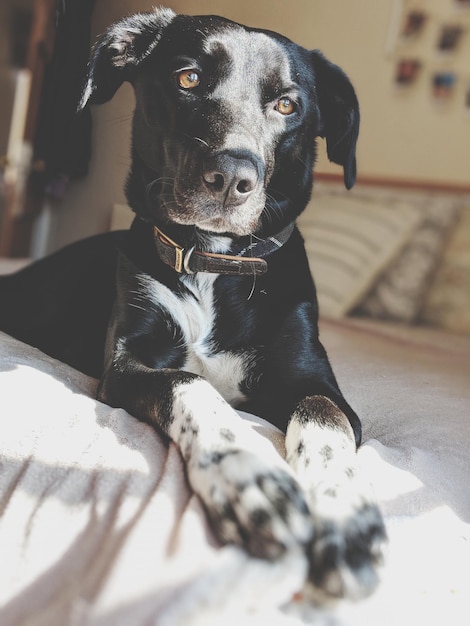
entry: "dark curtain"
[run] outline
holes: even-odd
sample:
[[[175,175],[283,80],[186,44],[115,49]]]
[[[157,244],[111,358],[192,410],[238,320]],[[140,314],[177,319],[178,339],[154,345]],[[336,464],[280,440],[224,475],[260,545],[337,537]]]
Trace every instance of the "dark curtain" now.
[[[68,180],[82,177],[87,174],[91,150],[91,115],[89,110],[82,111],[79,115],[76,111],[84,81],[90,48],[91,21],[95,0],[57,0],[55,41],[51,58],[46,68],[38,115],[34,144],[33,169],[33,185],[39,193],[45,193],[51,196],[59,197],[64,193]]]

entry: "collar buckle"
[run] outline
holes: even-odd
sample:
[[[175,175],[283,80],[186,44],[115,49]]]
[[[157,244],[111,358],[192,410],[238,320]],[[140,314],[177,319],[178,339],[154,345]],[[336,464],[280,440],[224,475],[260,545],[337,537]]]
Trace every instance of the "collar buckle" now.
[[[182,273],[185,265],[185,249],[175,242],[169,237],[162,232],[161,230],[154,226],[154,231],[156,236],[159,237],[162,242],[163,243],[173,248],[175,255],[174,266],[174,270],[178,273]],[[192,253],[191,249],[188,253]]]

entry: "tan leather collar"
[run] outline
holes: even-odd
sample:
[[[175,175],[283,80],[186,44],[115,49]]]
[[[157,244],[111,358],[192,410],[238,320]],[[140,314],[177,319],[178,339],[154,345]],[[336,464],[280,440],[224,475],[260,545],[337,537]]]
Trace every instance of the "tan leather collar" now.
[[[205,252],[197,250],[193,247],[186,249],[175,242],[162,232],[158,227],[154,226],[154,238],[157,250],[161,259],[178,273],[187,274],[193,274],[199,272],[205,272],[230,275],[261,275],[267,272],[268,266],[266,260],[260,256],[266,256],[280,247],[288,240],[294,229],[294,222],[278,234],[265,240],[260,240],[243,249],[236,255],[230,255]],[[258,251],[259,256],[246,256]]]

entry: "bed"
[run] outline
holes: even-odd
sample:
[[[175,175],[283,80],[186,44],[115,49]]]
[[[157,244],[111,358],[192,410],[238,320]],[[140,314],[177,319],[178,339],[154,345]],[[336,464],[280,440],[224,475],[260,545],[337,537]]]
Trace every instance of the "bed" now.
[[[0,460],[0,625],[179,626],[238,624],[360,626],[371,624],[408,626],[419,624],[468,624],[470,612],[470,338],[448,333],[355,319],[322,320],[321,335],[337,373],[341,388],[364,421],[364,443],[359,452],[361,466],[370,478],[386,520],[390,540],[389,553],[379,589],[371,598],[356,604],[344,603],[328,607],[315,607],[301,598],[297,573],[290,570],[288,562],[273,564],[252,559],[236,546],[218,546],[197,499],[189,490],[179,452],[150,428],[120,410],[112,409],[94,400],[96,381],[5,335],[0,333]],[[256,417],[240,415],[283,454],[283,434]]]

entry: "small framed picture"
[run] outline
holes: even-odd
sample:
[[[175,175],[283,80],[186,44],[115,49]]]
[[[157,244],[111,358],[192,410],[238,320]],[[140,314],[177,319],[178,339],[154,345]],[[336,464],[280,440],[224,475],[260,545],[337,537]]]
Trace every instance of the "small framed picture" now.
[[[432,77],[432,94],[435,101],[441,103],[449,102],[455,90],[455,86],[457,81],[457,77],[455,73],[450,71],[440,71],[434,73]]]
[[[419,75],[421,67],[421,61],[413,58],[407,59],[401,59],[397,64],[395,74],[395,83],[399,86],[409,86],[415,83]]]
[[[405,16],[401,34],[402,39],[406,41],[412,39],[416,38],[422,33],[427,20],[427,14],[423,11],[413,10],[408,12]]]
[[[461,25],[453,24],[455,25],[448,25],[442,26],[439,36],[437,44],[437,51],[444,53],[451,53],[456,51],[458,47],[462,37],[464,30]]]

